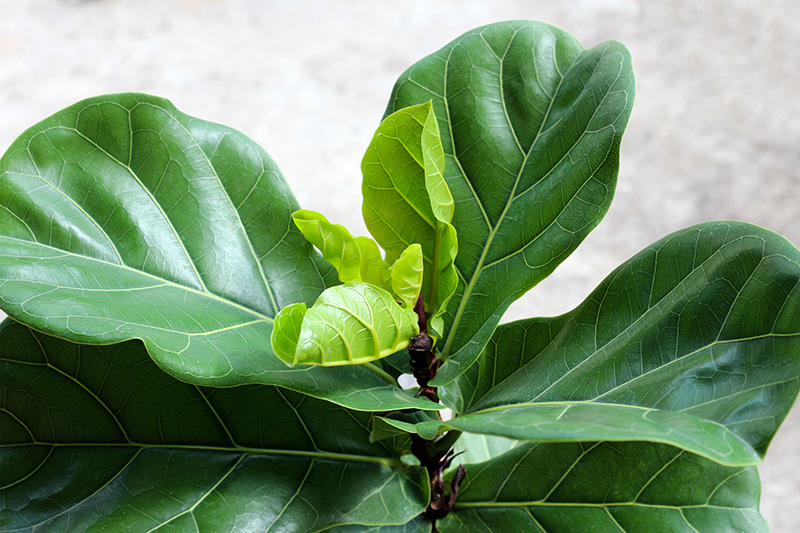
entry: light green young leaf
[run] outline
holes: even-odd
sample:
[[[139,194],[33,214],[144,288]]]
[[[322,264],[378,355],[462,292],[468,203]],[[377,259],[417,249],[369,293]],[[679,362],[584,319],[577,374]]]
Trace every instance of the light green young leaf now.
[[[285,307],[276,317],[272,337],[272,347],[279,358],[289,365],[306,364],[329,366],[360,364],[379,359],[406,348],[411,338],[419,334],[418,318],[413,309],[401,307],[387,291],[366,282],[350,282],[327,289],[312,307],[304,312],[300,305]]]
[[[295,353],[301,331],[302,322],[307,310],[306,303],[299,302],[288,306],[283,309],[276,315],[271,336],[271,343],[273,351],[280,359],[285,361],[288,356]]]
[[[392,291],[405,306],[414,307],[420,293],[423,281],[423,260],[421,246],[417,243],[408,246],[390,268]]]
[[[456,455],[451,465],[450,471],[461,464],[478,463],[488,461],[503,454],[516,447],[530,444],[519,440],[481,434],[463,433],[458,439],[454,447],[454,451]]]
[[[445,316],[447,330],[439,345],[439,358],[444,361],[431,385],[440,386],[450,382],[474,363],[509,305],[552,272],[573,251],[603,217],[610,204],[616,183],[621,139],[633,105],[635,87],[630,54],[620,43],[606,42],[585,50],[569,33],[544,23],[514,20],[473,29],[409,68],[398,80],[385,113],[390,117],[409,106],[423,105],[431,101],[439,122],[445,161],[444,177],[457,207],[451,220],[458,232],[457,289]],[[394,226],[399,235],[406,240],[413,235],[408,223]]]
[[[418,423],[439,420],[439,414],[434,411],[412,410],[406,410],[402,411],[395,411],[385,416],[373,416],[370,438],[373,442],[390,438],[401,437],[409,438],[410,434],[415,433],[414,429]],[[433,434],[424,438],[432,438],[436,435]]]
[[[425,439],[430,440],[434,438],[438,433],[439,421],[431,418],[423,418],[419,420],[402,420],[393,418],[377,416],[373,418],[373,427],[371,433],[371,440],[376,441],[405,434],[418,434]]]
[[[389,275],[388,271],[389,265],[381,258],[381,254],[376,242],[367,237],[353,237],[347,229],[342,225],[330,223],[324,215],[310,210],[299,210],[292,214],[293,221],[308,241],[321,251],[325,260],[337,269],[340,281],[344,282],[357,281],[365,281],[382,288],[388,289]]]
[[[454,200],[444,177],[445,158],[437,119],[430,103],[429,111],[424,123],[420,140],[425,176],[425,187],[430,199],[432,211],[437,219],[442,222],[448,223],[452,222],[454,211]]]
[[[410,244],[419,243],[422,249],[424,271],[422,293],[430,325],[435,335],[443,334],[441,317],[458,283],[454,262],[458,246],[455,228],[451,224],[454,206],[453,198],[443,177],[444,167],[444,154],[437,122],[430,103],[424,103],[394,112],[382,122],[366,152],[362,164],[363,179],[362,190],[364,200],[362,210],[367,227],[375,239],[387,253],[387,262],[395,261]]]

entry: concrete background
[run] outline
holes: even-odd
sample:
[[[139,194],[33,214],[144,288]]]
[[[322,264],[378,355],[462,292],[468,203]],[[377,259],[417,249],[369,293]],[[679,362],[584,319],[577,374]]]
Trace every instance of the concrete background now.
[[[384,1],[128,0],[0,0],[0,149],[4,150],[23,130],[56,111],[85,97],[113,92],[140,91],[168,97],[184,112],[235,127],[255,139],[277,160],[303,207],[320,211],[359,234],[366,234],[360,213],[360,159],[383,112],[394,80],[406,67],[473,27],[508,19],[537,19],[567,29],[587,48],[610,38],[624,42],[631,51],[637,76],[638,98],[624,142],[617,196],[606,219],[587,241],[547,280],[512,307],[508,319],[561,313],[577,305],[613,268],[651,242],[683,226],[710,219],[741,219],[771,228],[800,244],[800,147],[800,31],[799,0],[624,0],[506,1]],[[775,532],[800,532],[800,413],[796,408],[778,435],[761,470],[764,487],[762,509]]]

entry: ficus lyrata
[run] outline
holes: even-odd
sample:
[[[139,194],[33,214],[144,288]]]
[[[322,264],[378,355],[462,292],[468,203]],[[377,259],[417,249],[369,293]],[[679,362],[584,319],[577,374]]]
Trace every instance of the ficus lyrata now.
[[[392,91],[387,111],[363,158],[363,215],[372,237],[356,236],[322,214],[300,209],[277,167],[264,150],[238,131],[185,115],[164,99],[138,93],[94,97],[60,111],[24,132],[0,159],[0,306],[10,317],[0,328],[0,529],[7,531],[159,530],[202,531],[584,531],[767,531],[758,509],[760,487],[755,467],[797,396],[800,354],[800,252],[781,235],[743,222],[707,222],[670,234],[623,263],[575,309],[562,315],[497,325],[509,305],[551,273],[598,224],[610,205],[618,173],[620,143],[634,102],[634,79],[629,52],[615,41],[584,49],[570,34],[544,23],[517,21],[490,25],[468,32],[405,71]],[[402,390],[396,380],[403,373],[416,376],[420,389]],[[447,406],[455,417],[438,415]]]

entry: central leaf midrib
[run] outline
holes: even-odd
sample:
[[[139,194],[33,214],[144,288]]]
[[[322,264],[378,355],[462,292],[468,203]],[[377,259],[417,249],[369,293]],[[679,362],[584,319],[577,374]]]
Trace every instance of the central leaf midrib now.
[[[269,323],[273,323],[273,318],[267,316],[260,312],[208,291],[202,291],[155,275],[129,266],[125,264],[117,264],[108,262],[101,259],[89,257],[44,244],[8,236],[0,235],[0,241],[5,239],[27,245],[37,246],[58,252],[85,261],[97,262],[112,268],[122,268],[134,273],[160,282],[164,285],[169,285],[178,289],[219,301],[224,304],[243,311]],[[81,291],[93,291],[123,292],[137,290],[149,290],[157,287],[140,287],[129,289],[95,289],[79,287],[52,285],[58,288]],[[13,281],[21,281],[31,283],[45,283],[28,280],[8,280]],[[12,258],[17,256],[0,253],[0,257],[7,257]],[[58,257],[52,256],[45,259],[58,259]]]
[[[197,149],[201,152],[218,183],[220,188],[224,193],[226,199],[237,219],[239,226],[244,234],[250,252],[257,267],[266,291],[274,308],[276,314],[280,308],[278,304],[274,293],[267,279],[261,262],[254,248],[246,228],[241,219],[241,216],[238,209],[234,204],[217,171],[209,157],[200,145],[197,140],[187,127],[167,110],[146,102],[141,102],[137,105],[149,105],[163,111],[176,123],[183,129],[195,145]]]
[[[537,134],[531,143],[529,150],[525,153],[506,204],[496,223],[493,225],[470,281],[462,295],[442,352],[441,358],[446,361],[449,356],[457,329],[475,285],[483,272],[483,266],[494,238],[504,218],[515,198],[515,193],[525,169],[528,158],[537,144],[552,109],[553,104],[565,79],[575,62],[574,61],[565,74],[561,77],[548,105],[548,108],[540,124]],[[451,142],[453,153],[453,158],[457,161],[461,160],[456,154],[455,139],[453,135],[451,125]],[[509,119],[508,126],[515,138],[517,138],[513,125]],[[461,169],[464,180],[470,183],[471,189],[471,182],[467,177],[466,173]],[[505,95],[501,90],[500,97],[505,107]],[[448,107],[448,123],[452,124],[452,119],[449,115],[449,105]],[[448,84],[445,77],[445,89]],[[476,194],[475,199],[480,204]]]
[[[268,455],[303,457],[314,459],[323,459],[350,462],[358,462],[383,465],[396,468],[406,466],[401,460],[395,457],[371,456],[334,452],[261,448],[242,446],[227,446],[164,444],[146,444],[133,441],[129,442],[101,442],[67,443],[33,441],[30,442],[0,445],[0,448],[19,448],[29,446],[47,446],[58,448],[126,448],[138,449],[137,453],[142,451],[154,449],[194,451],[202,451],[263,456]]]

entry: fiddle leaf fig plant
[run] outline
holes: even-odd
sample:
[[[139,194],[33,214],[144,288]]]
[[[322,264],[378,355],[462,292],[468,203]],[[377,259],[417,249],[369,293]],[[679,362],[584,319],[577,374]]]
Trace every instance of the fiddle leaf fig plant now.
[[[272,159],[240,132],[185,115],[161,97],[128,93],[91,98],[64,109],[20,135],[0,160],[0,306],[10,317],[0,325],[0,530],[11,531],[129,530],[406,532],[769,531],[760,511],[757,465],[797,396],[800,379],[800,250],[772,231],[737,221],[703,223],[668,235],[621,265],[575,309],[563,315],[498,324],[509,305],[553,271],[602,219],[612,200],[619,167],[619,148],[635,95],[631,58],[623,45],[610,41],[585,50],[570,34],[541,22],[514,21],[474,29],[409,68],[396,83],[385,115],[363,157],[363,216],[372,237],[355,236],[323,214],[301,209]],[[397,385],[402,373],[412,375],[418,386],[406,390]]]

